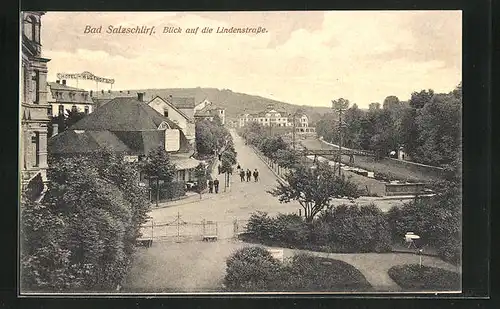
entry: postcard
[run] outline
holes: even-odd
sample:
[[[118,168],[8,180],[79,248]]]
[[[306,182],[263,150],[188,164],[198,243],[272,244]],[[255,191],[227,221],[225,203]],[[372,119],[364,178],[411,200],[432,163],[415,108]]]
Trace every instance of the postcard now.
[[[20,22],[19,144],[20,198],[19,271],[20,295],[237,295],[297,294],[460,293],[462,288],[462,195],[461,191],[462,47],[462,11],[281,11],[209,12],[87,12],[23,11]]]

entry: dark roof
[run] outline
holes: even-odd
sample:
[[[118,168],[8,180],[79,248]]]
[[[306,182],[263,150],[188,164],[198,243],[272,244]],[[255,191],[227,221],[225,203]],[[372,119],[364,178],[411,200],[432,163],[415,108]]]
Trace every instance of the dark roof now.
[[[176,107],[180,109],[184,109],[193,108],[195,107],[195,97],[169,97],[171,96],[164,98],[166,100],[171,103]]]
[[[82,119],[72,126],[70,129],[85,130],[133,131],[139,131],[156,130],[161,123],[166,121],[171,127],[180,128],[167,118],[160,114],[147,104],[134,98],[118,97],[101,106],[92,113]]]
[[[49,150],[54,153],[77,153],[94,151],[104,147],[108,147],[115,151],[125,152],[129,154],[147,154],[151,149],[165,145],[165,130],[157,130],[161,123],[167,123],[170,129],[178,129],[180,133],[180,149],[174,153],[187,153],[192,151],[190,144],[179,126],[153,109],[145,103],[133,98],[116,98],[107,103],[72,126],[66,131],[49,139],[50,143]]]
[[[78,133],[73,130],[67,130],[53,137],[48,140],[48,151],[55,154],[64,154],[85,153],[95,151],[106,147],[107,148],[117,152],[128,152],[131,150],[115,135],[108,131],[86,131]]]

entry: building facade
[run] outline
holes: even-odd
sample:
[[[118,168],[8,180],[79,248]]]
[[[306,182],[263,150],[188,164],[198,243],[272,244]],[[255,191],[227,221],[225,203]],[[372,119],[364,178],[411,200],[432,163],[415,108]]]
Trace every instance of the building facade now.
[[[47,101],[47,62],[51,60],[42,57],[41,33],[41,20],[44,12],[22,12],[21,19],[21,38],[22,44],[20,82],[20,106],[21,119],[20,142],[20,156],[21,184],[24,189],[27,185],[32,187],[32,181],[38,182],[37,189],[41,192],[40,180],[46,182],[46,171],[48,167],[47,158],[47,126],[49,122],[48,111],[50,106]]]
[[[195,126],[194,121],[183,112],[170,102],[158,96],[148,102],[148,105],[159,113],[173,121],[177,125],[181,128],[186,137],[191,144],[194,144],[195,138]]]
[[[88,91],[66,85],[66,80],[58,81],[54,82],[48,82],[48,102],[50,106],[49,109],[49,116],[54,117],[66,114],[68,110],[80,112],[84,112],[86,114],[90,114],[94,109],[94,104]]]
[[[199,120],[203,119],[207,119],[211,121],[213,121],[214,117],[217,116],[221,121],[222,125],[225,125],[226,121],[226,116],[225,109],[222,108],[217,106],[211,102],[207,100],[205,100],[199,104],[195,107],[195,112],[194,117]]]
[[[239,127],[243,127],[250,122],[256,122],[262,124],[263,126],[282,127],[293,127],[295,121],[295,127],[300,127],[304,128],[309,126],[309,120],[307,115],[303,114],[294,116],[289,114],[284,111],[279,111],[275,109],[271,104],[266,111],[264,111],[252,114],[248,113],[240,115],[238,119]]]

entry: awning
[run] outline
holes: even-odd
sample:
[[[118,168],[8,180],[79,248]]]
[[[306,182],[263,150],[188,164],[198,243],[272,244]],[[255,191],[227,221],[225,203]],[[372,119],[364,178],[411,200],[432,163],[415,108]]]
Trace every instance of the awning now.
[[[172,163],[175,164],[177,170],[182,170],[193,169],[197,167],[202,161],[197,160],[193,158],[181,158],[171,157]]]

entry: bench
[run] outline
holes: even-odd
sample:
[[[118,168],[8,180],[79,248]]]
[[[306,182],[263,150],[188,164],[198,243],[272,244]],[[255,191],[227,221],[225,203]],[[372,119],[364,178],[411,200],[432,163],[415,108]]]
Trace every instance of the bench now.
[[[203,241],[216,241],[218,240],[218,236],[216,235],[203,235],[202,238]]]

